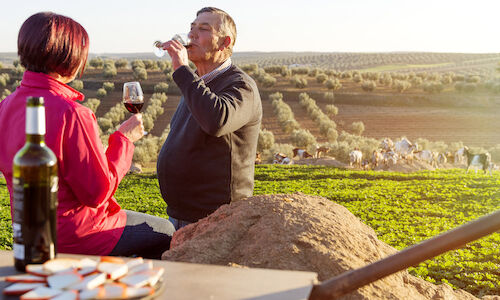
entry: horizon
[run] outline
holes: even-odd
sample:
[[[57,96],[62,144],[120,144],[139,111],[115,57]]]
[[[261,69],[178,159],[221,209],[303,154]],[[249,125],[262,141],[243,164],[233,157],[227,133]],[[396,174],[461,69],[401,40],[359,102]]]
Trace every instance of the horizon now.
[[[276,52],[368,53],[407,52],[451,53],[500,53],[500,40],[494,38],[500,21],[496,14],[500,9],[500,2],[492,0],[478,0],[473,5],[466,1],[443,0],[439,1],[423,0],[417,3],[408,1],[384,0],[375,2],[367,0],[354,0],[349,2],[335,3],[328,1],[315,1],[307,4],[296,0],[286,1],[282,0],[272,1],[254,0],[251,6],[225,0],[203,1],[198,0],[172,4],[167,1],[151,0],[145,3],[137,3],[131,0],[115,1],[102,1],[90,0],[85,3],[70,3],[60,0],[49,0],[42,2],[26,0],[21,11],[13,2],[4,3],[3,9],[7,12],[0,21],[2,28],[0,32],[0,52],[17,52],[17,34],[22,23],[32,14],[42,11],[51,11],[71,17],[85,27],[90,36],[90,53],[97,54],[117,53],[122,54],[151,52],[153,41],[157,39],[165,40],[177,32],[187,32],[197,10],[205,6],[219,7],[229,13],[235,20],[238,32],[234,53],[251,52],[271,53]]]

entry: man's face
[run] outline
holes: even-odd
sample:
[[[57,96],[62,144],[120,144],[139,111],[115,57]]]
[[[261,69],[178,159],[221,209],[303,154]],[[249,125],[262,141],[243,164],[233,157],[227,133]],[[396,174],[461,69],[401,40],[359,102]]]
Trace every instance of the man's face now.
[[[219,28],[221,21],[221,17],[215,13],[205,12],[198,15],[196,19],[191,24],[191,29],[188,36],[191,38],[191,47],[187,48],[189,59],[196,64],[197,62],[212,61],[219,51],[224,41],[224,37],[221,37],[219,33]]]

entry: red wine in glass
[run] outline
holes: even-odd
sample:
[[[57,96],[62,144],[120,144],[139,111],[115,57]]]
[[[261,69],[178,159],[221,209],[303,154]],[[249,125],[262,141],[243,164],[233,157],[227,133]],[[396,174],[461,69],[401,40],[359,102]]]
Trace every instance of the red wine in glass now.
[[[135,114],[140,112],[143,106],[144,102],[143,92],[139,82],[135,81],[136,82],[128,82],[124,83],[123,90],[123,102],[125,106],[128,111]]]
[[[144,103],[139,103],[125,102],[124,104],[127,110],[132,113],[135,114],[140,112],[142,108]]]

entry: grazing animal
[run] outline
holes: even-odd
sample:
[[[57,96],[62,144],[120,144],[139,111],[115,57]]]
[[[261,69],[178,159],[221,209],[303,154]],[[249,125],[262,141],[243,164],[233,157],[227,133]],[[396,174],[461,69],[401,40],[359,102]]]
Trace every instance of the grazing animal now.
[[[398,160],[398,155],[391,149],[388,150],[383,152],[383,159],[384,165],[388,166],[389,165],[396,165]]]
[[[275,153],[274,157],[273,164],[281,164],[288,165],[293,164],[293,162],[286,154],[280,153]]]
[[[382,142],[381,143],[380,148],[381,146],[382,150],[387,151],[394,148],[394,144],[392,140],[389,138],[384,138]]]
[[[462,164],[466,163],[465,159],[466,159],[465,155],[465,151],[467,151],[469,150],[467,146],[464,146],[464,147],[460,149],[455,152],[455,158],[454,162],[457,164]]]
[[[429,164],[433,167],[437,167],[437,161],[436,163],[437,156],[437,152],[433,152],[429,150],[423,150],[421,151],[415,151],[414,154],[417,159],[421,161],[423,161]]]
[[[368,159],[364,159],[361,164],[361,168],[364,170],[369,170],[371,168],[370,161]]]
[[[444,153],[446,154],[445,155],[446,157],[448,162],[453,164],[455,161],[455,157],[452,152],[448,151]]]
[[[297,148],[294,148],[293,151],[293,157],[299,156],[299,159],[310,158],[313,156],[310,154],[305,150]]]
[[[349,153],[349,165],[352,166],[354,166],[353,165],[358,167],[361,168],[362,158],[362,153],[359,149],[355,148],[354,150]]]
[[[260,164],[262,163],[261,154],[260,152],[256,152],[255,164]]]
[[[317,146],[316,151],[316,155],[315,153],[316,158],[320,158],[321,153],[325,153],[325,154],[329,152],[331,150],[330,147],[324,146]]]
[[[483,169],[484,173],[486,173],[488,168],[489,170],[490,176],[491,174],[492,168],[491,157],[489,153],[487,152],[479,154],[473,154],[469,152],[468,148],[466,148],[464,152],[465,157],[466,155],[467,161],[467,166],[466,173],[468,173],[470,167],[479,167]],[[476,175],[477,173],[477,168],[476,170]]]
[[[372,154],[372,164],[375,168],[376,167],[384,160],[383,154],[380,151],[374,150]]]
[[[417,144],[412,144],[408,139],[404,138],[400,139],[402,140],[396,142],[395,145],[395,152],[403,159],[410,161],[413,159],[413,152],[418,150],[417,149]]]
[[[437,163],[438,165],[442,165],[446,163],[447,161],[447,156],[443,153],[439,153],[437,157]]]

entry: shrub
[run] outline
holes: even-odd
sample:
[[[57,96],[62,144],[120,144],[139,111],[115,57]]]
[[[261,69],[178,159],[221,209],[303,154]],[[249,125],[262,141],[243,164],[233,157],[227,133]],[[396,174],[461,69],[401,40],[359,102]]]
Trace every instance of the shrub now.
[[[333,92],[325,92],[323,96],[326,101],[331,104],[333,104],[335,101],[335,96]]]
[[[338,138],[338,133],[336,129],[334,128],[329,128],[326,135],[327,136],[327,140],[331,143],[335,142]]]
[[[302,148],[307,148],[312,145],[316,145],[316,140],[314,136],[308,131],[310,130],[303,129],[293,130],[291,137],[292,143],[296,146]]]
[[[4,89],[0,97],[0,100],[4,100],[5,98],[11,94],[11,91],[7,89]]]
[[[107,94],[107,91],[103,88],[99,88],[97,91],[97,97],[100,99],[104,98]]]
[[[81,92],[81,90],[82,92],[84,88],[84,84],[83,81],[79,80],[73,80],[70,85],[70,86],[76,90]]]
[[[102,58],[98,57],[96,58],[94,58],[89,61],[89,65],[95,68],[102,68],[104,65],[104,60],[103,62]]]
[[[269,149],[273,146],[275,141],[274,136],[272,132],[265,129],[261,129],[259,133],[257,148],[257,151],[262,152],[265,150]]]
[[[13,66],[16,68],[20,66],[21,66],[20,61],[18,60],[14,60],[13,62]]]
[[[135,60],[131,62],[132,69],[139,68],[137,67],[141,68],[145,68],[144,69],[146,68],[144,62],[141,60]]]
[[[351,131],[355,134],[361,136],[365,129],[364,123],[360,121],[358,122],[353,122],[351,125]]]
[[[144,66],[146,69],[147,70],[155,69],[157,67],[156,62],[155,64],[152,60],[148,59],[144,59],[146,60],[143,60]]]
[[[6,87],[7,85],[7,83],[4,77],[2,76],[0,76],[0,87]]]
[[[104,77],[107,78],[112,78],[116,76],[117,74],[117,70],[114,63],[109,61],[104,64],[103,73]]]
[[[433,81],[429,82],[425,82],[422,86],[424,91],[430,93],[437,93],[441,92],[444,88],[443,84],[440,82]]]
[[[154,86],[154,92],[157,93],[163,93],[167,94],[169,87],[168,83],[164,82],[160,82]]]
[[[410,82],[409,82],[405,80],[395,80],[393,86],[397,91],[401,93],[406,90],[410,88],[411,86]]]
[[[338,113],[338,109],[335,105],[331,104],[327,104],[329,105],[326,105],[325,110],[327,114],[328,115],[332,117],[337,115]]]
[[[104,82],[102,88],[104,88],[108,94],[109,93],[112,92],[115,88],[115,86],[113,82]]]
[[[160,60],[156,61],[157,68],[164,72],[167,70],[170,72],[174,71],[173,70],[170,62],[165,60]]]
[[[101,101],[99,99],[93,98],[89,98],[83,105],[89,108],[95,113],[100,104]]]
[[[291,79],[291,83],[297,88],[298,88],[302,89],[306,87],[308,83],[307,80],[307,79],[301,77],[295,76]]]
[[[19,85],[20,87],[20,82],[21,84],[20,80],[18,80],[14,81],[14,83],[10,86],[15,90]]]
[[[340,89],[342,86],[342,85],[338,79],[334,78],[333,79],[329,79],[325,81],[325,84],[328,89],[332,91]]]
[[[123,69],[127,67],[128,63],[129,62],[125,59],[119,59],[114,62],[116,68],[119,69]]]
[[[4,67],[2,63],[0,61],[0,69],[2,69]]]
[[[0,77],[2,77],[5,81],[6,84],[10,83],[11,79],[9,74],[7,73],[2,73],[1,75],[0,73]]]
[[[328,78],[327,75],[322,73],[323,74],[318,74],[316,77],[316,81],[321,84],[322,83],[324,83],[327,79]]]
[[[353,81],[357,83],[361,82],[363,79],[361,75],[359,74],[357,74],[353,76]]]
[[[361,86],[364,91],[371,91],[375,90],[376,87],[376,83],[374,81],[370,80],[364,80]]]
[[[133,69],[133,75],[134,79],[139,80],[147,80],[148,75],[146,70],[145,68],[137,67]]]
[[[268,74],[266,74],[260,81],[264,87],[271,87],[275,85],[277,81],[274,77]]]
[[[473,76],[467,76],[466,78],[466,82],[471,83],[479,83],[481,80],[480,76],[475,75]]]
[[[100,118],[98,118],[98,122],[99,126],[103,132],[106,132],[114,128],[113,123],[110,119],[102,117]]]
[[[393,82],[392,76],[388,73],[383,73],[380,77],[378,81],[381,84],[387,86],[391,86]]]

